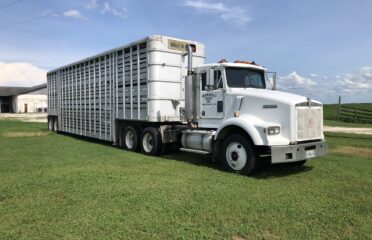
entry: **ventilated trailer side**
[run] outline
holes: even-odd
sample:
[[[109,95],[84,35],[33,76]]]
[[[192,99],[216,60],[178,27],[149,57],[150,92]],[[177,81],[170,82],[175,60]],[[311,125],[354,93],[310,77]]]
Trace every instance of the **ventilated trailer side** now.
[[[144,39],[51,71],[47,73],[48,97],[48,119],[55,130],[115,142],[117,138],[116,129],[120,122],[131,121],[161,123],[183,122],[184,96],[184,86],[187,64],[186,45],[190,44],[194,45],[193,62],[193,68],[204,64],[204,46],[197,42],[160,36],[151,36]]]

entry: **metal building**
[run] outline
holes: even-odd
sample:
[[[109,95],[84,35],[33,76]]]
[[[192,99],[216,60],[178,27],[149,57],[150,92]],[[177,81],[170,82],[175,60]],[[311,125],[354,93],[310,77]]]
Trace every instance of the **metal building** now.
[[[23,113],[46,112],[47,110],[47,84],[42,84],[32,87],[0,87],[0,113]]]

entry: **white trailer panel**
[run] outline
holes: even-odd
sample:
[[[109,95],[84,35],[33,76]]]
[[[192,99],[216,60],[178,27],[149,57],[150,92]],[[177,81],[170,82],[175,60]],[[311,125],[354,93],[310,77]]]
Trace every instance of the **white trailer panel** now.
[[[110,141],[114,141],[115,120],[126,120],[160,122],[183,122],[184,94],[184,80],[187,70],[187,62],[186,45],[193,44],[195,51],[193,55],[193,67],[204,65],[204,46],[197,42],[155,35],[126,45],[51,71],[47,73],[48,91],[48,110],[50,116],[57,117],[59,131],[71,133]]]

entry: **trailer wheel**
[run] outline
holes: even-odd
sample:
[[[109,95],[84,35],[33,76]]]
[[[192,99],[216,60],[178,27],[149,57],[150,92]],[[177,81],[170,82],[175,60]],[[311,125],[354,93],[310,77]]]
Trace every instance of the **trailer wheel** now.
[[[227,171],[248,175],[252,173],[255,167],[256,157],[253,149],[250,143],[246,138],[239,134],[233,134],[224,139],[221,148],[221,157],[222,163],[224,167]]]
[[[58,132],[58,120],[55,118],[53,121],[53,130],[54,132]]]
[[[51,131],[53,131],[53,118],[49,117],[51,118],[48,118],[48,129]]]
[[[142,134],[140,144],[142,153],[146,154],[147,155],[161,155],[163,148],[163,146],[159,130],[153,127],[149,127],[145,128]]]
[[[123,138],[123,146],[125,150],[132,151],[137,151],[138,149],[138,132],[135,128],[131,126],[127,126],[124,131]]]

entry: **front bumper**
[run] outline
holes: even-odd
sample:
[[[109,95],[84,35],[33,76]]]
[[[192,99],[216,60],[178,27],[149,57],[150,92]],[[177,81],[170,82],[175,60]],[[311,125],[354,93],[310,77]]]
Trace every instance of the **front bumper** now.
[[[314,142],[298,144],[293,145],[275,146],[271,146],[271,163],[283,163],[294,162],[322,156],[327,153],[327,144],[325,140],[322,141]]]

